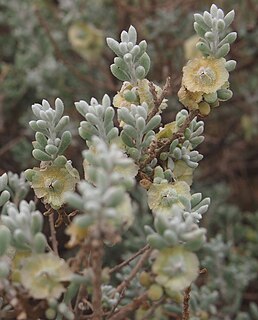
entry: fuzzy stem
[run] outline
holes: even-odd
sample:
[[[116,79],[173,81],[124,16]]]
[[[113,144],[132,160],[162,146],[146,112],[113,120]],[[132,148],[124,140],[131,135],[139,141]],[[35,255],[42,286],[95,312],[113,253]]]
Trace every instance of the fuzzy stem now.
[[[54,223],[54,213],[51,213],[49,216],[49,221],[51,237],[52,248],[54,252],[57,256],[59,255],[58,252],[58,244],[56,236],[56,231]]]

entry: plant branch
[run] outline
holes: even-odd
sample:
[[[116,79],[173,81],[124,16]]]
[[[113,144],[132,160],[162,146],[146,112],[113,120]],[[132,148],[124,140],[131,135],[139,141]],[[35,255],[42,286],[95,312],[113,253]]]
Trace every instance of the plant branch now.
[[[148,258],[152,250],[149,246],[146,249],[147,246],[142,249],[146,248],[145,251],[144,253],[135,266],[132,270],[128,277],[117,287],[116,291],[120,293],[120,296],[117,302],[113,307],[107,318],[108,319],[112,319],[112,315],[121,301],[124,297],[125,292],[128,287],[129,287],[130,283],[135,276]]]
[[[189,320],[190,315],[189,308],[190,294],[191,290],[191,286],[187,287],[184,291],[183,308],[182,320]]]
[[[130,262],[149,249],[150,247],[151,246],[147,245],[145,246],[139,250],[132,256],[126,260],[112,268],[112,269],[109,270],[109,274],[113,273],[119,270],[130,263]]]
[[[117,287],[117,292],[121,293],[123,290],[127,288],[132,280],[136,275],[143,265],[150,255],[150,254],[152,250],[151,248],[148,248],[139,260],[135,266],[132,270],[128,277]]]
[[[123,307],[115,314],[109,319],[111,320],[125,320],[127,314],[139,308],[147,299],[147,293],[145,292],[137,298],[135,299],[129,304]]]
[[[49,215],[49,219],[50,231],[51,237],[50,237],[52,245],[52,248],[54,252],[57,256],[59,255],[58,252],[58,242],[56,236],[56,231],[54,221],[54,213],[52,213]]]
[[[182,138],[183,135],[185,130],[189,125],[194,118],[198,115],[198,110],[191,110],[183,125],[180,127],[178,131],[171,136],[171,138],[165,139],[162,140],[162,144],[159,148],[155,150],[155,152],[150,153],[148,157],[142,162],[140,166],[140,170],[143,170],[146,166],[148,164],[155,158],[158,158],[162,152],[166,151],[174,140],[178,138]]]
[[[153,96],[154,106],[149,115],[148,114],[147,122],[155,115],[159,112],[159,108],[164,99],[167,95],[169,92],[171,84],[171,78],[169,77],[167,77],[166,82],[164,86],[160,95],[159,96],[154,85],[151,81],[149,84],[149,86],[152,96]]]
[[[102,308],[102,301],[101,281],[102,269],[103,247],[103,243],[101,239],[100,240],[99,231],[98,233],[96,229],[96,233],[93,238],[91,243],[92,255],[92,259],[93,281],[93,296],[92,301],[93,311],[92,320],[101,320],[102,318],[103,313]]]

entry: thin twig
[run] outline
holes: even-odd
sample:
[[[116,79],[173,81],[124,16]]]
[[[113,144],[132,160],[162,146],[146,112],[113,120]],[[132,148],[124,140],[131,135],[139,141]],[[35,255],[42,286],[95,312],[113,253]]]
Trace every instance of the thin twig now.
[[[145,251],[145,252],[139,260],[135,266],[132,270],[128,277],[117,287],[116,291],[120,293],[125,289],[123,288],[127,288],[132,280],[136,275],[143,265],[150,255],[152,250],[151,248],[150,248]]]
[[[108,319],[110,318],[115,311],[117,307],[121,301],[124,297],[125,292],[128,287],[129,287],[130,283],[132,280],[136,275],[143,265],[148,258],[152,250],[151,248],[147,248],[146,250],[135,266],[132,270],[128,277],[116,288],[116,291],[120,293],[120,297],[119,298],[115,305],[114,305],[107,318]]]
[[[135,299],[129,304],[123,307],[115,314],[109,319],[111,320],[122,320],[126,319],[126,315],[131,312],[139,308],[147,299],[147,294],[146,292],[144,293]]]
[[[56,236],[56,231],[54,223],[54,213],[51,213],[49,216],[49,220],[50,230],[51,238],[52,248],[54,252],[57,256],[59,255],[58,252],[58,244]]]
[[[171,84],[171,78],[169,77],[167,77],[165,84],[160,95],[158,95],[158,94],[153,83],[151,82],[150,81],[149,87],[152,94],[154,103],[154,107],[149,114],[147,120],[147,122],[156,114],[159,112],[159,108],[164,99],[167,95],[169,92]]]
[[[118,265],[117,265],[109,270],[109,274],[113,273],[119,270],[130,263],[133,260],[150,248],[150,246],[148,245],[146,245],[137,252],[132,256]]]
[[[191,290],[191,286],[190,286],[184,290],[184,296],[183,305],[183,309],[182,320],[189,320],[190,315],[189,308],[190,294]]]
[[[152,316],[153,316],[156,309],[164,303],[165,299],[166,298],[161,298],[163,299],[159,299],[161,300],[155,303],[153,303],[153,304],[146,314],[145,315],[141,320],[147,320]]]

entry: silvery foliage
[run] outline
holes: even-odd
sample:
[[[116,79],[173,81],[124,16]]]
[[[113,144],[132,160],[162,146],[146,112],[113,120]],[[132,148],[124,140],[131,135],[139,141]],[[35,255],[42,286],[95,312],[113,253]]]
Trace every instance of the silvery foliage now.
[[[116,288],[111,285],[103,285],[101,286],[102,292],[102,302],[103,306],[110,308],[111,308],[116,305],[119,299],[120,295],[117,291]]]
[[[171,209],[171,214],[163,215],[165,214],[156,214],[154,221],[154,227],[155,231],[149,226],[145,226],[145,230],[147,233],[147,242],[154,248],[161,249],[178,245],[182,245],[192,251],[198,250],[204,243],[206,239],[205,235],[207,230],[204,228],[200,228],[198,224],[203,214],[207,212],[210,202],[209,198],[202,199],[201,193],[192,194],[191,201],[188,200],[184,197],[180,197],[180,201],[186,206],[183,208],[175,204]]]
[[[199,50],[206,56],[211,56],[216,58],[220,58],[224,57],[229,53],[230,49],[230,45],[236,40],[237,34],[236,32],[231,32],[227,34],[227,30],[231,23],[233,22],[235,14],[234,9],[225,15],[222,9],[218,9],[216,5],[212,4],[209,12],[205,11],[203,15],[199,14],[194,14],[194,28],[196,32],[200,37],[200,41],[196,45]],[[226,68],[230,71],[234,70],[236,63],[234,60],[229,60],[226,64]]]
[[[30,185],[28,181],[26,181],[24,172],[21,172],[20,175],[16,174],[17,173],[8,172],[8,182],[7,189],[10,193],[12,201],[16,204],[20,202],[22,199],[26,199],[25,198],[28,193],[30,189]]]
[[[29,122],[30,127],[36,132],[35,137],[36,141],[33,142],[34,149],[32,153],[35,159],[41,161],[52,161],[56,159],[59,155],[62,155],[69,145],[71,141],[72,137],[70,131],[63,131],[69,122],[69,116],[63,116],[64,108],[63,102],[58,97],[55,101],[55,110],[51,107],[48,101],[44,100],[43,99],[42,104],[37,103],[32,105],[32,110],[34,114],[38,120],[33,120]]]
[[[45,236],[42,232],[43,224],[43,217],[40,211],[36,210],[34,201],[27,202],[24,200],[22,200],[17,208],[12,202],[7,207],[7,215],[1,215],[1,225],[7,227],[11,235],[10,240],[11,245],[18,250],[30,250],[34,252],[41,253],[45,251],[47,241],[46,240]],[[0,231],[0,238],[2,235]]]
[[[78,190],[81,195],[70,192],[66,194],[66,199],[69,204],[80,211],[85,214],[76,217],[73,221],[77,224],[85,227],[100,221],[112,221],[121,226],[124,212],[120,212],[119,206],[121,205],[126,201],[128,196],[126,191],[134,185],[134,178],[127,176],[119,170],[129,168],[127,167],[134,164],[133,163],[132,159],[126,157],[124,153],[114,144],[110,146],[98,138],[93,136],[92,143],[92,148],[83,152],[85,166],[84,167],[85,173],[87,180],[83,180],[78,183]],[[116,167],[120,169],[116,171]]]
[[[210,315],[214,316],[218,313],[217,307],[216,305],[219,299],[219,293],[217,290],[213,290],[208,287],[204,285],[200,287],[198,287],[193,283],[191,286],[191,290],[190,305],[191,309],[194,314],[199,313],[202,311],[207,311]],[[194,317],[190,319],[195,319],[195,317]]]
[[[252,280],[256,278],[257,272],[257,262],[253,259],[247,259],[247,256],[242,256],[231,251],[230,248],[233,244],[229,242],[224,242],[221,235],[216,236],[218,237],[212,239],[203,246],[204,255],[202,262],[203,267],[205,267],[209,270],[209,274],[213,276],[215,280],[210,284],[210,288],[219,292],[220,299],[222,299],[225,306],[220,311],[227,315],[234,315],[239,309],[243,293],[245,289]]]
[[[143,288],[139,281],[138,277],[134,277],[134,278],[130,280],[130,286],[122,293],[120,293],[120,297],[122,297],[122,299],[119,304],[121,306],[126,305],[132,302],[133,299],[138,296],[140,292],[143,292]],[[127,266],[123,267],[120,271],[116,273],[116,279],[121,283],[130,277],[130,275],[137,262],[137,260],[135,260],[130,262]]]
[[[221,299],[219,290],[214,289],[214,287],[209,287],[209,284],[203,285],[201,287],[197,287],[194,283],[191,286],[191,290],[190,305],[192,313],[198,316],[192,316],[190,320],[198,320],[200,319],[198,315],[202,313],[207,313],[210,320],[228,320],[232,319],[232,314],[229,309],[225,310],[222,309],[220,299]],[[254,320],[258,319],[258,305],[251,301],[248,312],[236,312],[234,318],[236,320]],[[230,287],[235,293],[235,287],[229,284],[228,288]],[[224,303],[226,302],[222,297]]]
[[[230,250],[232,243],[223,241],[220,234],[216,238],[212,238],[209,242],[204,245],[203,249],[204,257],[202,260],[202,265],[208,269],[210,277],[216,280],[209,281],[199,289],[194,284],[192,287],[190,304],[193,314],[200,314],[200,312],[207,312],[209,315],[209,319],[216,320],[225,319],[229,320],[233,318],[239,320],[253,320],[257,319],[258,313],[257,305],[250,303],[248,312],[239,312],[243,293],[248,285],[256,276],[256,262],[253,258],[247,259],[247,255],[240,255]],[[199,319],[199,317],[193,316],[193,319]],[[223,307],[220,305],[223,300]],[[219,315],[217,311],[219,305]]]
[[[114,109],[111,105],[111,102],[109,97],[106,93],[102,100],[101,104],[94,98],[91,99],[90,104],[82,100],[75,103],[76,108],[79,113],[86,119],[80,123],[79,132],[80,136],[85,139],[88,144],[92,140],[93,136],[97,136],[106,143],[109,143],[118,136],[118,129],[114,125],[114,119],[115,113]]]
[[[204,138],[202,134],[204,130],[204,121],[197,121],[197,118],[194,118],[189,125],[185,130],[183,136],[183,143],[180,143],[179,139],[175,139],[171,144],[169,149],[168,158],[168,166],[172,171],[174,167],[174,160],[183,160],[189,167],[194,169],[198,167],[198,162],[203,159],[203,155],[200,154],[197,150],[193,150],[201,143],[203,142]],[[179,129],[182,126],[186,120],[188,115],[188,111],[184,109],[177,113],[176,118],[176,124]]]
[[[29,191],[30,187],[29,183],[25,180],[25,176],[23,172],[21,172],[20,177],[17,173],[8,172],[6,175],[6,173],[1,176],[0,177],[0,207],[3,207],[1,212],[2,214],[6,214],[7,210],[7,206],[9,202],[9,200],[17,204],[23,199],[25,198]]]
[[[136,161],[140,160],[143,153],[148,148],[155,137],[155,132],[152,130],[156,128],[160,125],[161,119],[160,115],[156,115],[152,117],[149,121],[147,121],[148,113],[148,105],[144,102],[141,106],[131,105],[130,110],[124,107],[118,110],[118,120],[124,122],[123,127],[121,134],[121,137],[123,141],[128,148],[128,154]]]
[[[249,312],[239,312],[236,318],[234,319],[239,320],[257,320],[258,318],[258,305],[256,303],[252,302],[251,302],[249,306]]]
[[[7,188],[8,181],[8,177],[6,173],[4,173],[4,174],[0,176],[0,207],[5,205],[10,198],[10,193],[6,190]]]
[[[145,78],[149,71],[150,65],[150,58],[146,52],[147,46],[146,40],[142,40],[138,45],[137,43],[137,33],[136,29],[132,26],[130,26],[128,32],[122,30],[121,37],[121,41],[120,43],[112,38],[107,38],[107,43],[111,50],[118,56],[114,58],[114,64],[111,65],[111,71],[113,75],[117,78],[122,81],[128,81],[133,84],[137,84],[137,80],[140,80]]]

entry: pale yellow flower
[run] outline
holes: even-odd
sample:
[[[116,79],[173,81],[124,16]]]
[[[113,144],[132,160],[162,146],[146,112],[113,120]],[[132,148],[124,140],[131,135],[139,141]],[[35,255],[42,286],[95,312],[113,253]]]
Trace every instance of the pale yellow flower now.
[[[191,110],[195,110],[199,108],[198,104],[202,101],[203,97],[203,92],[195,91],[197,92],[192,92],[186,89],[186,88],[183,84],[178,92],[179,101],[186,107]]]
[[[143,80],[138,80],[137,85],[138,86],[133,87],[131,83],[127,82],[124,82],[120,90],[115,96],[113,100],[113,103],[114,107],[120,108],[125,107],[130,108],[131,104],[137,105],[141,105],[145,102],[148,106],[148,111],[152,110],[154,107],[154,102],[152,93],[150,89],[150,84],[149,80],[145,79],[141,79]],[[135,94],[136,99],[135,100],[131,102],[127,100],[126,100],[125,96],[124,96],[127,91],[133,91]],[[159,97],[161,96],[162,90],[160,87],[155,84],[153,84],[158,98]],[[165,109],[167,106],[166,99],[163,99],[163,100],[159,108],[160,111]]]
[[[182,247],[177,247],[173,248],[167,248],[159,251],[158,256],[152,266],[152,271],[156,276],[155,281],[159,284],[163,286],[168,294],[172,296],[177,292],[183,290],[189,286],[198,276],[199,272],[199,262],[197,256],[193,253],[188,251]]]
[[[186,88],[188,90],[192,92],[202,92],[207,94],[215,92],[223,86],[228,79],[229,74],[225,67],[225,59],[222,58],[218,59],[211,58],[207,58],[201,57],[203,58],[198,58],[189,61],[187,65],[183,69],[183,76],[182,83]]]
[[[146,79],[142,79],[144,80],[138,80],[138,91],[140,103],[138,104],[142,104],[143,102],[147,103],[148,107],[149,112],[150,111],[154,108],[154,104],[153,95],[150,89],[150,81]],[[153,83],[158,99],[162,93],[162,89],[159,86]],[[159,107],[159,111],[161,111],[167,108],[167,102],[166,104],[167,99],[163,99],[163,100],[160,106]]]
[[[167,124],[162,128],[161,128],[159,132],[155,135],[158,140],[161,139],[166,138],[170,138],[172,137],[174,133],[176,133],[178,129],[175,121],[172,122]]]
[[[196,48],[196,45],[200,39],[201,38],[197,35],[194,35],[184,41],[184,53],[186,60],[190,60],[190,59],[202,57],[201,51]]]
[[[61,282],[70,281],[73,274],[65,262],[65,261],[52,253],[44,253],[31,256],[31,257],[26,259],[21,271],[21,282],[24,287],[28,290],[30,294],[33,298],[38,299],[59,298],[65,290],[65,288]]]
[[[184,207],[179,197],[184,197],[190,200],[191,199],[190,188],[186,182],[182,181],[176,181],[178,182],[170,183],[152,184],[148,191],[148,203],[151,210],[155,213],[171,213],[171,209],[174,204],[182,208]]]
[[[131,102],[127,101],[124,96],[124,92],[127,90],[131,90],[133,87],[131,83],[129,82],[124,82],[121,88],[114,97],[113,99],[113,103],[114,107],[119,108],[125,107],[129,108],[131,106]],[[137,101],[138,103],[138,100]]]
[[[66,234],[71,237],[70,238],[69,242],[65,245],[69,248],[71,248],[79,244],[88,236],[89,232],[89,228],[87,227],[83,227],[76,223],[72,223],[67,227],[66,232]]]
[[[35,193],[38,198],[43,198],[43,202],[49,204],[53,209],[57,209],[61,207],[64,203],[64,196],[65,192],[74,190],[76,184],[79,180],[79,175],[76,169],[72,167],[68,161],[64,166],[51,165],[44,168],[33,168],[30,172],[31,179],[30,181]]]
[[[70,26],[68,30],[68,39],[74,51],[75,51],[84,59],[88,61],[98,61],[102,53],[104,46],[105,40],[104,42],[104,37],[103,32],[92,25],[88,23],[81,21],[77,21]]]
[[[189,167],[183,160],[177,160],[179,161],[175,161],[175,164],[173,172],[174,178],[178,181],[184,181],[190,186],[191,186],[193,179],[193,175],[194,169]]]

